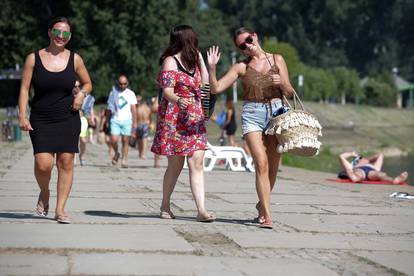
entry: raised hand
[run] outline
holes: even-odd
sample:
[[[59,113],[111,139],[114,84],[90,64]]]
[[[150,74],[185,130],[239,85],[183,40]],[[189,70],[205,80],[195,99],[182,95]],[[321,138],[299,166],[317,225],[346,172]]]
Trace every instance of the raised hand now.
[[[207,59],[209,66],[215,66],[218,62],[220,58],[221,54],[219,51],[219,47],[217,46],[213,46],[209,48],[207,52]]]

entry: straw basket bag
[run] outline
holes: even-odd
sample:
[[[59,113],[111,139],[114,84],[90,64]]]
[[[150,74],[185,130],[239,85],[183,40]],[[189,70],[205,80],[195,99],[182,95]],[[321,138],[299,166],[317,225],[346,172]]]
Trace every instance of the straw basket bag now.
[[[287,152],[293,154],[303,156],[313,156],[318,154],[321,143],[319,139],[322,135],[322,127],[317,118],[313,115],[305,110],[303,105],[295,90],[294,93],[293,98],[294,106],[292,107],[287,99],[283,95],[283,99],[290,109],[286,112],[271,119],[268,127],[265,133],[269,135],[276,135],[279,143],[277,149],[278,153],[283,153]],[[299,102],[301,109],[296,109],[296,102]]]

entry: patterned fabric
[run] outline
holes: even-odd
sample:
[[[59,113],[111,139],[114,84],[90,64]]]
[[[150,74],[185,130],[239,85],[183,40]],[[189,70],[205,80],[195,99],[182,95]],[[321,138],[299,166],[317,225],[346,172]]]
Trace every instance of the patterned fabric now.
[[[156,132],[151,151],[157,154],[170,156],[174,155],[187,156],[192,156],[194,151],[207,149],[207,136],[203,112],[201,104],[201,92],[199,88],[201,80],[201,76],[198,69],[193,77],[181,71],[161,71],[158,78],[158,82],[161,88],[174,88],[174,92],[177,96],[192,100],[191,103],[185,110],[180,110],[177,104],[171,103],[163,96],[161,100],[158,111],[158,116]]]

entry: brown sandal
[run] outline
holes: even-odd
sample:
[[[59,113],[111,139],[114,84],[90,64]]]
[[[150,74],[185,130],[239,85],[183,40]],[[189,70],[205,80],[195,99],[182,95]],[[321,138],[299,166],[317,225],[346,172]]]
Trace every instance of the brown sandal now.
[[[160,218],[163,219],[173,219],[177,218],[175,216],[172,212],[173,211],[168,210],[170,211],[160,211]]]

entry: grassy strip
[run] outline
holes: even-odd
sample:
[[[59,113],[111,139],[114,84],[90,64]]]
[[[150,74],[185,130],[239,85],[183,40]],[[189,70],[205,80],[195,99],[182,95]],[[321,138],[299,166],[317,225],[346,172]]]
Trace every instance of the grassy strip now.
[[[332,153],[328,147],[324,147],[320,153],[316,156],[310,157],[306,157],[298,156],[290,154],[283,154],[282,159],[282,164],[288,166],[296,167],[316,171],[320,171],[331,172],[335,173],[339,171],[340,167],[337,155]]]

